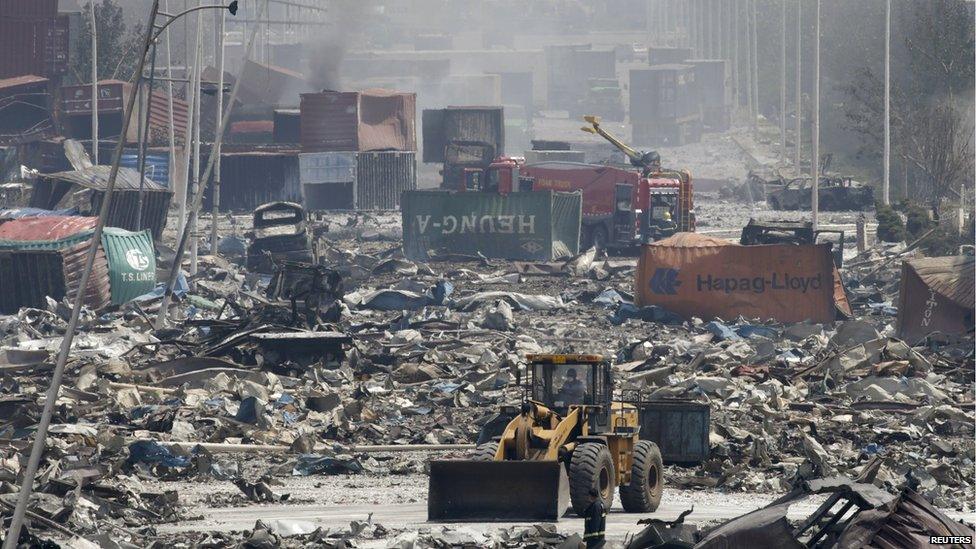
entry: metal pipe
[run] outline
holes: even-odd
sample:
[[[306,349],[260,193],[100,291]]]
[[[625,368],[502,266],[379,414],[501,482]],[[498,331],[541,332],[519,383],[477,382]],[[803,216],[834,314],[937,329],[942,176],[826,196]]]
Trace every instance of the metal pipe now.
[[[165,326],[168,307],[172,300],[173,291],[179,272],[188,237],[185,223],[181,231],[175,256],[161,304],[155,323],[156,330]],[[243,64],[250,56],[253,49],[255,37],[259,27],[255,26],[252,30],[243,56],[241,70],[234,82],[228,103],[228,107],[224,113],[215,136],[215,144],[219,145],[222,140],[224,129],[228,123],[231,112],[238,93],[243,73]],[[216,158],[211,153],[203,179],[204,183],[208,180]],[[194,197],[194,207],[198,209],[202,201],[202,197]],[[262,11],[267,8],[268,0],[265,0],[262,5]]]
[[[78,324],[98,245],[110,210],[111,202],[120,165],[124,141],[121,137],[116,144],[108,180],[91,242],[85,257],[85,263],[74,299],[71,315],[63,337],[49,388],[45,396],[44,408],[34,436],[34,441],[17,498],[17,502],[8,532],[2,549],[15,549],[17,546],[40,461],[46,449],[46,438],[58,397],[68,357]],[[146,35],[137,70],[133,76],[136,86],[139,85],[152,34],[152,25],[158,8],[159,0],[154,0],[150,12]],[[135,93],[129,95],[121,131],[124,136],[130,123],[135,103]]]

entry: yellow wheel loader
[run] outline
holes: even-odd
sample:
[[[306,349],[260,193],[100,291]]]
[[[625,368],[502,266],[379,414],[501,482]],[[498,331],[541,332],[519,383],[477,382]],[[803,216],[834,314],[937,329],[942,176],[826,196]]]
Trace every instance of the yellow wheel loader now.
[[[434,521],[557,521],[570,505],[577,515],[582,515],[590,503],[589,488],[596,488],[608,510],[612,505],[615,489],[619,487],[621,501],[626,512],[649,513],[658,507],[663,492],[662,459],[657,444],[638,438],[640,428],[639,407],[629,402],[613,401],[610,363],[600,355],[547,354],[529,356],[529,378],[525,397],[519,408],[503,407],[501,415],[511,417],[499,435],[480,445],[469,459],[431,461],[428,500],[428,519]]]

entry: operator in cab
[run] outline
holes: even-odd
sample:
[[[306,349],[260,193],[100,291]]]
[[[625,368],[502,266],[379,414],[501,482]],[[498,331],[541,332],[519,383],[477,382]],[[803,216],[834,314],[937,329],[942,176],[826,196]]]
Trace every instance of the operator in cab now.
[[[559,393],[562,400],[565,406],[580,404],[584,403],[585,397],[585,387],[582,381],[577,378],[577,373],[575,369],[569,369],[566,373],[566,379]]]

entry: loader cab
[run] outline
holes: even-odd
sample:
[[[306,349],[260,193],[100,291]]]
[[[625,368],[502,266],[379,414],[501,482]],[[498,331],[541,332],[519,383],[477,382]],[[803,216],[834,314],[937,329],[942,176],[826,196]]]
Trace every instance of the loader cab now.
[[[602,409],[592,414],[594,423],[593,428],[606,423],[610,408],[612,385],[609,362],[599,355],[529,355],[530,371],[529,399],[540,402],[560,415],[565,417],[573,406],[598,406]]]

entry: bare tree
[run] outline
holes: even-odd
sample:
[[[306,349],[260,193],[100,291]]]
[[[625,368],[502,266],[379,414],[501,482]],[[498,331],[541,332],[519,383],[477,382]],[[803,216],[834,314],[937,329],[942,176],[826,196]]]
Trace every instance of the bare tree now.
[[[942,200],[946,198],[960,198],[960,185],[970,182],[974,166],[973,143],[973,124],[967,119],[971,118],[959,112],[950,99],[945,99],[917,112],[912,125],[912,131],[905,133],[910,143],[906,154],[911,163],[925,176],[928,185],[916,186],[916,193],[920,199],[927,200],[934,212],[938,213]]]

